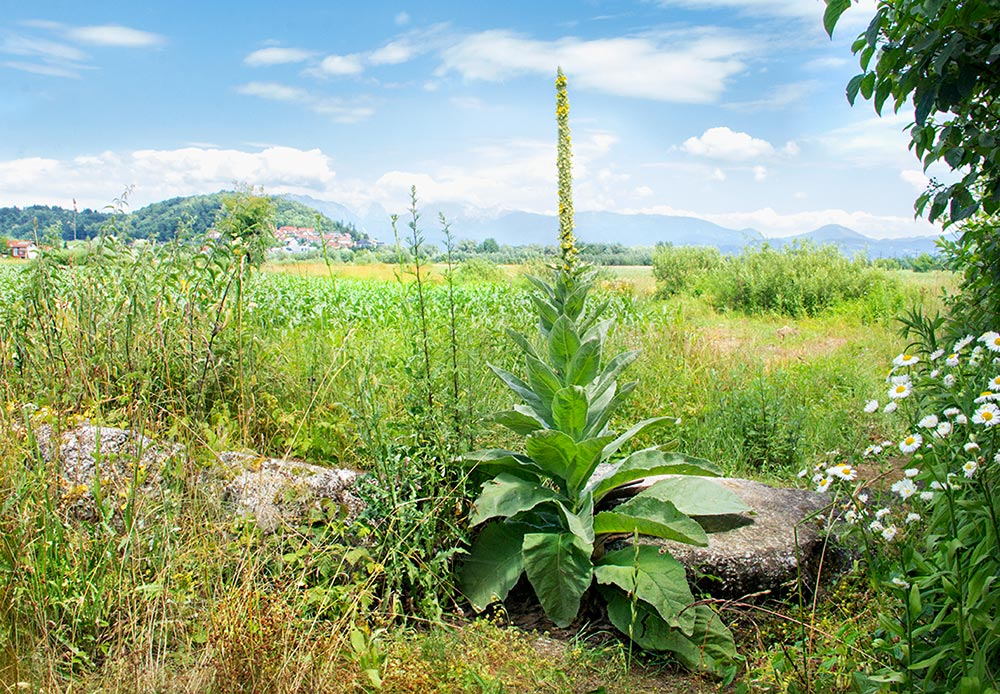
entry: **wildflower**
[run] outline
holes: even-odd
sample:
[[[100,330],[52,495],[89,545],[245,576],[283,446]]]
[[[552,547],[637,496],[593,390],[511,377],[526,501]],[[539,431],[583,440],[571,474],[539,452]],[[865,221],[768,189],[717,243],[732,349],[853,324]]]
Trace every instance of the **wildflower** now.
[[[946,421],[942,421],[944,422],[940,422],[933,435],[937,438],[944,438],[951,434],[953,430],[953,423]]]
[[[997,395],[991,391],[987,390],[980,393],[979,397],[976,398],[974,402],[977,404],[980,404],[986,402],[993,401],[997,399]]]
[[[903,374],[899,375],[890,375],[887,381],[894,385],[905,384],[910,384],[912,380],[909,374]]]
[[[989,382],[989,389],[993,391],[1000,391],[1000,375],[994,376]]]
[[[825,493],[829,488],[829,487],[832,482],[832,477],[826,477],[817,484],[816,492]]]
[[[944,349],[937,349],[928,356],[931,361],[935,361],[945,354]]]
[[[944,376],[942,380],[943,383],[946,387],[951,388],[955,385],[955,378],[954,374],[949,373]]]
[[[916,477],[920,472],[918,468],[909,468],[903,471],[906,478],[910,478],[911,479]]]
[[[983,350],[982,346],[977,345],[973,350],[970,356],[969,362],[970,366],[977,366],[980,364],[983,354]]]
[[[962,338],[957,342],[955,344],[953,348],[954,352],[959,352],[966,346],[972,342],[975,338],[970,334]]]
[[[879,520],[875,520],[868,524],[869,529],[873,532],[881,532],[884,528],[883,524]]]
[[[994,457],[994,461],[995,463],[1000,464],[1000,453],[997,453]]]
[[[905,522],[906,524],[910,524],[916,522],[920,522],[921,518],[920,514],[915,512],[911,512],[906,515]]]
[[[980,450],[980,446],[974,441],[970,441],[963,446],[964,451],[968,453],[971,452]]]
[[[858,519],[858,515],[854,509],[849,509],[845,514],[844,518],[847,523],[854,524]]]
[[[806,467],[798,472],[797,477],[801,479],[805,477],[808,473],[808,470]]]
[[[821,473],[818,473],[813,475],[811,479],[812,483],[818,485],[825,477],[825,475]]]
[[[895,525],[891,525],[884,528],[881,533],[882,536],[885,541],[890,542],[894,540],[898,533],[898,529]]]
[[[958,407],[951,407],[944,410],[943,413],[946,417],[952,417],[961,413]]]
[[[983,334],[978,340],[987,346],[988,349],[994,352],[1000,352],[1000,334],[994,331],[990,331]]]
[[[888,397],[893,400],[906,398],[912,393],[912,386],[910,382],[904,382],[893,385],[888,392]]]
[[[919,358],[917,356],[904,353],[897,356],[893,361],[893,365],[897,367],[911,366],[919,362]]]
[[[963,465],[962,469],[965,477],[969,479],[973,478],[978,468],[978,463],[974,460],[970,460]]]
[[[920,499],[925,502],[929,502],[933,500],[934,496],[934,491],[924,491],[919,494]]]
[[[919,421],[918,425],[922,428],[931,429],[937,427],[938,423],[938,417],[933,414],[924,417]]]
[[[848,481],[853,481],[857,476],[857,470],[847,463],[843,463],[827,469],[827,473],[831,478],[836,477]]]
[[[968,420],[965,414],[960,414],[955,417],[955,424],[962,425],[967,424]]]
[[[994,403],[990,402],[982,405],[975,413],[972,418],[972,421],[977,424],[982,424],[987,427],[995,426],[1000,420],[1000,409]]]
[[[959,365],[959,357],[957,353],[952,353],[946,358],[945,362],[947,366],[951,367],[955,367]]]
[[[839,450],[835,449],[834,450],[826,451],[825,454],[826,456],[830,457],[839,455]]]
[[[883,409],[883,413],[890,414],[896,411],[897,407],[897,403],[894,401],[889,401]]]
[[[857,500],[861,505],[867,504],[869,497],[867,493],[862,493],[857,495]]]
[[[934,369],[929,373],[930,378],[935,379],[940,375],[940,370],[938,369]]]
[[[880,521],[891,512],[889,508],[881,508],[876,511],[876,519]]]
[[[908,436],[902,441],[900,442],[899,447],[900,451],[904,453],[911,453],[917,450],[921,445],[923,441],[922,436],[918,433],[913,433]]]
[[[917,488],[912,479],[904,478],[894,483],[891,487],[891,491],[899,495],[904,501],[917,493]]]
[[[867,448],[863,453],[863,457],[869,457],[873,455],[878,455],[882,453],[883,447],[879,445],[872,445]]]
[[[867,413],[872,413],[879,409],[879,404],[877,400],[872,399],[872,400],[867,401],[866,406],[865,404],[864,411]]]
[[[891,581],[894,585],[900,588],[905,590],[910,588],[910,583],[903,579],[898,577],[893,577]]]
[[[947,488],[947,485],[935,480],[930,483],[931,489],[937,491],[941,491]]]

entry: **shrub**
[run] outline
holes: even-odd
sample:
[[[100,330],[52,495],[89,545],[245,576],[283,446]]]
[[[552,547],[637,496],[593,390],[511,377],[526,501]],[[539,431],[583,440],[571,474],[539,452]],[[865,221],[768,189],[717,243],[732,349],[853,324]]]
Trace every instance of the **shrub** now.
[[[722,265],[723,257],[715,247],[677,247],[670,245],[656,247],[652,256],[653,274],[657,282],[658,295],[664,298],[694,289],[698,280]]]
[[[847,259],[835,246],[818,247],[808,243],[795,243],[780,250],[767,244],[746,251],[741,255],[727,260],[711,273],[709,292],[716,307],[751,313],[778,313],[795,317],[815,315],[842,302],[864,297],[879,283],[894,283],[887,273],[872,267],[862,258]]]

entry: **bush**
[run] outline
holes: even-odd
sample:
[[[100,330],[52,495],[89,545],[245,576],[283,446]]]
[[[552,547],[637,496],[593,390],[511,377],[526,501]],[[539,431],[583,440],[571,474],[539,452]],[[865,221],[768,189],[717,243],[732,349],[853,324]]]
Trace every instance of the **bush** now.
[[[708,279],[709,291],[715,307],[753,313],[778,313],[794,317],[811,316],[844,302],[864,297],[879,284],[896,285],[895,281],[885,272],[873,267],[863,258],[848,259],[834,246],[819,247],[808,243],[796,243],[779,250],[767,244],[745,251],[742,255],[728,259],[713,271]]]
[[[654,276],[657,282],[658,295],[663,298],[691,290],[699,279],[722,265],[723,257],[715,247],[677,247],[670,245],[656,247],[652,259]]]

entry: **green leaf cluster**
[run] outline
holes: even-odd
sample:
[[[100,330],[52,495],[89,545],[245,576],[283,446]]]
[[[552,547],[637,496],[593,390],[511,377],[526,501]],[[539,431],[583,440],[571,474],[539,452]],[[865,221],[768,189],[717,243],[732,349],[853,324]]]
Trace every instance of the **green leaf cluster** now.
[[[515,331],[509,334],[523,355],[523,377],[496,367],[490,367],[521,401],[494,419],[525,439],[522,451],[488,449],[466,456],[466,462],[491,475],[474,504],[471,523],[482,528],[465,561],[460,578],[463,591],[477,611],[503,599],[525,574],[547,615],[559,626],[568,626],[577,616],[585,594],[593,587],[607,602],[612,623],[645,649],[672,651],[685,665],[723,675],[736,654],[731,633],[708,606],[696,606],[682,567],[669,553],[647,545],[609,551],[609,540],[641,534],[696,545],[706,545],[709,539],[696,517],[738,513],[749,510],[737,496],[706,478],[719,475],[717,469],[707,461],[654,447],[623,453],[632,439],[664,423],[663,416],[642,421],[619,434],[611,430],[612,418],[636,384],[619,382],[620,373],[637,357],[636,351],[606,356],[605,341],[612,322],[601,318],[604,308],[586,303],[597,272],[580,268],[555,270],[553,283],[533,278],[533,301],[539,318],[537,342]],[[646,476],[672,475],[615,507],[612,502],[624,487]]]

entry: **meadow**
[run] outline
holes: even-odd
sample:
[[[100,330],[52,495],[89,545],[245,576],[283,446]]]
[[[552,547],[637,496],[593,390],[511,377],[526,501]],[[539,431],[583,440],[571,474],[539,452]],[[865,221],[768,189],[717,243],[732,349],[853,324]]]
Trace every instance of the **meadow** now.
[[[532,331],[536,318],[522,267],[463,272],[460,265],[253,264],[230,247],[193,255],[181,247],[130,247],[108,238],[83,255],[48,254],[33,264],[0,264],[0,528],[0,683],[9,691],[470,691],[714,692],[718,686],[585,623],[551,638],[513,627],[504,611],[474,621],[450,578],[457,551],[469,539],[462,518],[475,483],[452,460],[466,450],[507,444],[510,436],[487,419],[510,401],[488,364],[516,371],[519,357],[504,330]],[[955,282],[949,273],[886,272],[884,289],[804,315],[720,307],[705,287],[661,298],[650,268],[603,268],[595,294],[616,321],[609,348],[641,350],[628,375],[640,385],[614,421],[667,416],[675,421],[665,433],[678,449],[716,462],[726,474],[794,487],[798,471],[826,462],[834,449],[850,456],[898,432],[865,418],[861,406],[884,387],[888,364],[906,345],[894,316],[909,306],[940,309],[940,293]],[[848,573],[817,605],[781,604],[729,611],[743,659],[736,685],[744,691],[844,691],[855,669],[871,669],[878,600],[858,575]],[[112,521],[116,500],[93,522],[78,522],[62,512],[56,462],[45,462],[31,434],[44,423],[62,431],[85,419],[185,445],[184,461],[167,471],[161,497],[130,505],[124,529]],[[382,488],[366,493],[370,512],[358,525],[344,524],[335,511],[273,535],[234,517],[202,481],[217,452],[240,450],[369,472]]]

